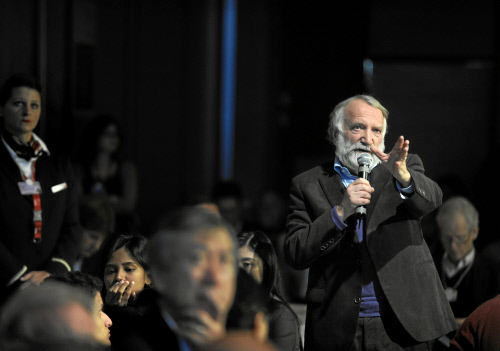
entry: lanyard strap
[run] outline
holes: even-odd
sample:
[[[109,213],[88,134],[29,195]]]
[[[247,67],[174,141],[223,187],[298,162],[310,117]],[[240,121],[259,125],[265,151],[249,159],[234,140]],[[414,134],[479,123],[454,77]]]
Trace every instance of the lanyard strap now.
[[[33,243],[40,243],[42,239],[42,217],[41,198],[39,193],[37,193],[32,195],[33,199],[33,214],[34,230]],[[36,160],[33,163],[33,168],[32,181],[34,182],[36,179]],[[27,178],[23,173],[23,177],[26,181]]]

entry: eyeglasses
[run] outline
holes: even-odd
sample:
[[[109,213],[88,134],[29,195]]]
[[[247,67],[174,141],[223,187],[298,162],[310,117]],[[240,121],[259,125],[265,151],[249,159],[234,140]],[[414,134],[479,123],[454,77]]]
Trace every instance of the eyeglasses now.
[[[470,235],[470,233],[469,233],[465,235],[448,235],[442,234],[441,236],[441,240],[444,242],[451,242],[453,241],[459,244],[463,244],[464,243],[469,239]]]

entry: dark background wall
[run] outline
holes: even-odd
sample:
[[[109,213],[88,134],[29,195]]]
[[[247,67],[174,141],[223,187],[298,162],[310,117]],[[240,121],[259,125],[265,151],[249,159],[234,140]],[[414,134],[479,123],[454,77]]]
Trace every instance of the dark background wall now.
[[[292,175],[332,158],[332,149],[325,139],[329,113],[340,100],[362,92],[374,94],[390,110],[388,148],[401,133],[411,140],[411,151],[422,156],[428,174],[441,182],[446,194],[461,192],[467,194],[482,211],[480,240],[494,239],[491,211],[496,199],[487,183],[492,173],[484,168],[491,151],[497,151],[499,126],[499,7],[494,0],[423,2],[411,3],[387,1],[332,2],[320,1],[309,3],[280,0],[239,0],[238,4],[236,109],[234,179],[240,182],[249,201],[266,185],[286,192]],[[219,124],[222,0],[171,0],[167,1],[111,0],[0,0],[0,81],[15,71],[27,71],[40,77],[46,86],[44,118],[40,131],[50,147],[74,151],[78,146],[81,127],[96,113],[110,113],[119,119],[125,130],[126,156],[137,164],[140,178],[139,212],[145,232],[149,231],[151,222],[164,211],[206,195],[219,176]],[[373,62],[373,74],[362,71],[365,58]]]

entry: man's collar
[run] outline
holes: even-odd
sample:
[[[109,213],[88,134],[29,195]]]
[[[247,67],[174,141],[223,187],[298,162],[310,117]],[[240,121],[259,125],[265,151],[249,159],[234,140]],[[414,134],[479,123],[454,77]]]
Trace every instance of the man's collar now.
[[[467,253],[463,258],[459,260],[457,264],[454,264],[449,258],[447,253],[445,252],[443,256],[443,268],[448,278],[451,278],[461,270],[473,264],[475,256],[475,249],[473,246],[472,250]]]
[[[335,171],[339,173],[342,176],[349,177],[353,177],[357,178],[357,176],[353,175],[349,170],[349,169],[342,165],[339,160],[337,156],[336,155],[334,163],[334,167]]]

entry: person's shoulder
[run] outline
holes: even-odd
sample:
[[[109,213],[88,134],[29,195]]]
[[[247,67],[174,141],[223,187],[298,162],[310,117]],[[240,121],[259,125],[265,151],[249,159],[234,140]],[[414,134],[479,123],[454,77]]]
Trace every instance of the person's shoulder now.
[[[324,176],[329,176],[335,173],[334,165],[334,161],[329,161],[302,172],[295,176],[293,179],[299,181],[305,179],[318,178]]]
[[[496,316],[497,321],[500,317],[500,294],[486,301],[479,306],[472,312],[470,316],[474,316],[471,319],[478,316],[482,316],[486,314],[488,314]]]
[[[419,155],[418,154],[408,153],[407,158],[407,164],[416,163],[422,163],[422,161]]]
[[[295,321],[295,316],[292,310],[286,305],[282,302],[276,299],[273,299],[270,304],[269,309],[269,319],[272,320],[291,320]]]

